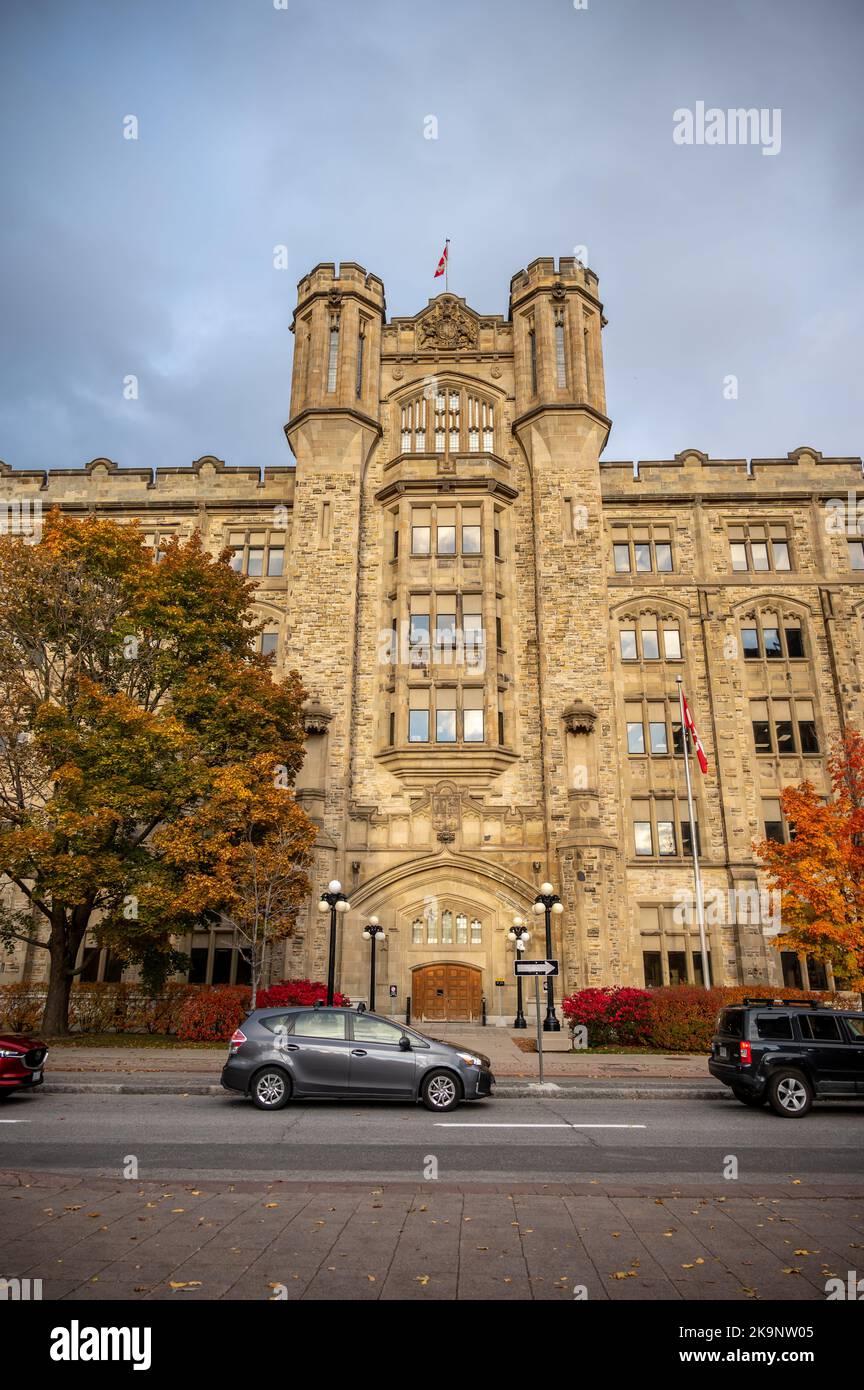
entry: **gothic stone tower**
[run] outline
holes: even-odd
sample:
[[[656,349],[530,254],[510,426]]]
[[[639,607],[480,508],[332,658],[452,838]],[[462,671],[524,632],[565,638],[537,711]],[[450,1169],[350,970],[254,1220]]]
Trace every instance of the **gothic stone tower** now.
[[[309,689],[307,758],[298,793],[319,826],[316,888],[337,876],[352,899],[352,911],[340,921],[339,983],[353,998],[369,995],[369,949],[360,932],[370,913],[379,916],[387,937],[379,956],[378,1008],[396,987],[391,1010],[421,1018],[479,1017],[483,998],[490,1015],[512,1014],[514,986],[508,929],[516,912],[527,918],[540,881],[552,879],[566,905],[555,929],[565,988],[617,978],[626,948],[617,914],[623,900],[611,668],[603,634],[608,610],[598,459],[607,435],[596,276],[570,259],[540,259],[512,278],[509,316],[478,314],[455,294],[438,295],[417,316],[386,321],[382,282],[355,264],[319,265],[300,283],[294,326],[297,339],[288,438],[296,458],[286,664],[299,668]],[[290,973],[323,974],[330,919],[317,917],[314,899],[287,951]],[[544,953],[543,934],[533,918],[535,952]]]

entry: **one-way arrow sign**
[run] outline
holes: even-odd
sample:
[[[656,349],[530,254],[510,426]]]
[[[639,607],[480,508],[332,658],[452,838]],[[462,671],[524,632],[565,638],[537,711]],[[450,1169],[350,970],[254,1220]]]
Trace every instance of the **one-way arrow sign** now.
[[[557,960],[548,959],[546,960],[523,960],[514,962],[514,969],[517,976],[523,975],[530,976],[557,976],[559,972],[559,964]]]

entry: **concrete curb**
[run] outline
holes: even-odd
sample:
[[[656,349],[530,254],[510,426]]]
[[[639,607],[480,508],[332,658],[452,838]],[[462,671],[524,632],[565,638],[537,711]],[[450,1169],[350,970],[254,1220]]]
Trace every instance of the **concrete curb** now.
[[[493,1098],[571,1099],[575,1098],[620,1100],[725,1099],[730,1094],[726,1088],[695,1081],[688,1084],[680,1082],[635,1084],[631,1081],[620,1084],[586,1081],[545,1082],[542,1089],[538,1083],[525,1080],[502,1081],[495,1085]],[[82,1081],[78,1082],[48,1082],[40,1089],[50,1094],[109,1094],[187,1096],[217,1096],[230,1094],[222,1086],[203,1083],[180,1084],[139,1082],[106,1083]]]

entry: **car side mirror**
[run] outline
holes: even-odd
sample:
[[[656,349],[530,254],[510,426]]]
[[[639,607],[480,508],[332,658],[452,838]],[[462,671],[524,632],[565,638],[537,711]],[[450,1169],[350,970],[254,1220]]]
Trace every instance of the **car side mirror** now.
[[[411,1040],[405,1035],[401,1035],[399,1043],[400,1050],[407,1051],[411,1050]]]

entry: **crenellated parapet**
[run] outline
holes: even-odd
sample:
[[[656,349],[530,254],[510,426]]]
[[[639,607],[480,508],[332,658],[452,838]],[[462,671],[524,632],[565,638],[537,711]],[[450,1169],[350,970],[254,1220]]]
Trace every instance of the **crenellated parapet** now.
[[[43,470],[16,470],[0,462],[0,500],[11,501],[25,496],[38,497],[44,511],[56,506],[68,511],[93,510],[112,512],[162,510],[169,506],[196,510],[207,506],[234,509],[239,505],[292,507],[295,473],[291,466],[271,467],[263,470],[248,466],[231,466],[214,456],[205,455],[186,466],[128,470],[109,458],[97,458],[80,467]]]
[[[781,457],[744,459],[714,459],[696,449],[682,450],[671,459],[626,462],[610,461],[599,464],[603,499],[611,501],[629,497],[646,501],[655,498],[719,497],[731,496],[758,499],[814,495],[827,497],[864,488],[864,466],[857,456],[828,457],[808,446],[802,446]]]

